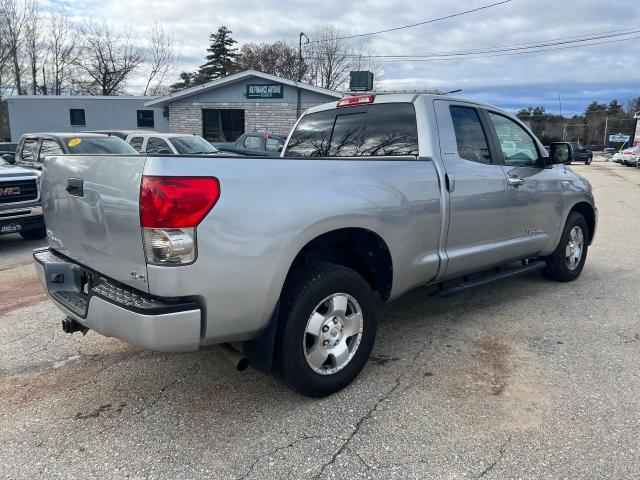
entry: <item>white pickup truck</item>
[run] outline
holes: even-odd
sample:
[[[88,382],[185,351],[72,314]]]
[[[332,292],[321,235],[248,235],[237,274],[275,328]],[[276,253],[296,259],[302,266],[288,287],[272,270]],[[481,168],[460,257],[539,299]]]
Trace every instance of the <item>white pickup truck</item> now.
[[[568,282],[580,276],[596,228],[597,214],[589,182],[566,166],[574,156],[568,143],[553,144],[548,152],[520,120],[494,107],[447,96],[426,95],[367,95],[351,97],[307,110],[292,131],[280,158],[149,155],[47,157],[43,172],[43,205],[50,248],[34,251],[37,272],[55,304],[67,315],[62,324],[67,332],[90,329],[149,349],[167,351],[191,351],[222,343],[239,364],[267,371],[275,366],[287,385],[308,396],[328,395],[348,385],[363,370],[376,336],[375,296],[391,301],[417,286],[432,285],[437,296],[446,296],[477,285],[538,270],[549,279]]]

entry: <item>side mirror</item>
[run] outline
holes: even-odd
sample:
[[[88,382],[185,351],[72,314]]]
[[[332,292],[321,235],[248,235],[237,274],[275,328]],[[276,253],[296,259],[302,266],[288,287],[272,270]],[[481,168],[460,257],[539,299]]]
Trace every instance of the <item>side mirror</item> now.
[[[278,153],[281,153],[283,151],[284,145],[279,145],[277,149]]]
[[[7,163],[11,164],[15,164],[15,156],[14,154],[6,153],[4,154],[2,154],[2,159],[6,161]]]
[[[571,164],[575,157],[572,145],[567,142],[555,142],[551,144],[549,162],[551,164]]]

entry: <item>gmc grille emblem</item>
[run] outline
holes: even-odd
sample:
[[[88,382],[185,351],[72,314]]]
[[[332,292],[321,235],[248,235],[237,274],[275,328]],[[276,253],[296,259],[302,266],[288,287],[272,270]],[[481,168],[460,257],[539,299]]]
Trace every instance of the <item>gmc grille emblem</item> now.
[[[20,187],[8,187],[4,188],[0,187],[0,197],[13,196],[17,196],[21,194],[21,191]]]

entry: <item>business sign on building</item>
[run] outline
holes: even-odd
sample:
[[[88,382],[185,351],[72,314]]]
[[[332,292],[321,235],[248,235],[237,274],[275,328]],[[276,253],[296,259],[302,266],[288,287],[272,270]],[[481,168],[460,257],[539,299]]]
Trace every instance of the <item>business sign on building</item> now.
[[[283,84],[248,84],[247,87],[246,97],[249,99],[279,99],[283,98]]]
[[[636,112],[634,116],[636,120],[636,125],[634,138],[633,142],[633,146],[637,146],[640,145],[640,112]]]
[[[625,143],[629,141],[630,137],[630,135],[626,135],[619,133],[615,134],[609,135],[609,142],[614,143]]]

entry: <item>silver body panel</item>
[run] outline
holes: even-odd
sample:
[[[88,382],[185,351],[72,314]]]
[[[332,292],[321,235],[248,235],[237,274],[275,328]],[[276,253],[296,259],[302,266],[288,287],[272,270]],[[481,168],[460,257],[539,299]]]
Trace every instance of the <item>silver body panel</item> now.
[[[563,165],[515,172],[526,179],[524,187],[512,192],[506,178],[514,173],[499,165],[466,164],[451,145],[452,127],[436,113],[438,103],[447,97],[391,95],[378,98],[376,102],[412,101],[416,106],[420,157],[384,158],[326,159],[141,156],[109,158],[110,166],[99,156],[47,158],[45,169],[44,209],[53,248],[93,270],[158,297],[194,297],[202,308],[199,346],[254,338],[266,328],[281,294],[284,280],[296,256],[307,243],[325,233],[344,228],[362,228],[376,233],[388,247],[394,268],[390,300],[420,285],[430,284],[523,258],[547,254],[554,250],[569,210],[579,201],[595,205],[588,182]],[[216,176],[221,184],[220,200],[197,228],[198,259],[191,265],[173,267],[145,265],[137,208],[141,175],[166,176]],[[92,200],[69,199],[64,187],[68,177],[82,176]],[[453,193],[446,190],[444,178],[447,173],[455,182]],[[131,271],[146,272],[146,283],[132,278]],[[334,102],[311,111],[334,108]],[[469,102],[481,109],[490,107]],[[118,328],[127,328],[121,321]]]

